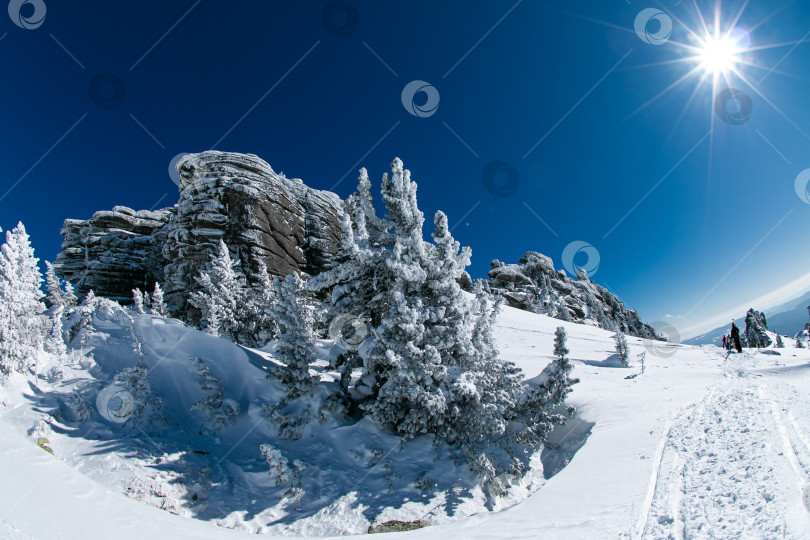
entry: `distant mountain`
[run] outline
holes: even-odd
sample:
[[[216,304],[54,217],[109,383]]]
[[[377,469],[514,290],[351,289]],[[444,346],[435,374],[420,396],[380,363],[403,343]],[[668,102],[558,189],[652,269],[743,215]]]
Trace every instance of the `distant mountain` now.
[[[810,291],[802,296],[786,302],[771,309],[766,312],[768,330],[782,335],[793,336],[804,329],[805,323],[810,322],[807,307],[810,303]],[[694,345],[713,344],[720,346],[722,342],[722,336],[730,331],[730,320],[729,323],[706,333],[684,341],[684,344]],[[744,330],[745,313],[734,318],[740,328]]]
[[[783,335],[788,335],[793,336],[800,331],[804,329],[805,323],[810,322],[807,307],[810,303],[810,293],[804,294],[804,296],[773,309],[772,312],[767,314],[768,329]]]
[[[729,319],[729,323],[723,326],[714,329],[706,333],[684,341],[682,343],[690,345],[696,345],[713,344],[718,346],[722,346],[722,336],[729,333],[731,328]],[[743,332],[745,327],[744,323],[745,314],[733,318]]]

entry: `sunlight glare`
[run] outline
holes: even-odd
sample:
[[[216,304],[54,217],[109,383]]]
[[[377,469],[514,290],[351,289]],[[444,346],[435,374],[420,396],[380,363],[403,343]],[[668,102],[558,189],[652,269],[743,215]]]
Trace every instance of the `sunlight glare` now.
[[[697,57],[700,62],[701,66],[707,73],[716,75],[728,73],[734,70],[737,63],[740,59],[737,55],[741,52],[737,46],[736,41],[728,37],[719,37],[709,36],[703,41],[701,50]]]

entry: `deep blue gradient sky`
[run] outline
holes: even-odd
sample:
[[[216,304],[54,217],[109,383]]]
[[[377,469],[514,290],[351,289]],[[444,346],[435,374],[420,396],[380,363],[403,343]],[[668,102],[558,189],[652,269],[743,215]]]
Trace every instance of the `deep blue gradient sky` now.
[[[810,42],[799,43],[810,32],[810,5],[802,1],[750,0],[736,25],[750,32],[751,47],[778,46],[751,51],[746,58],[761,67],[740,66],[741,72],[756,90],[734,75],[730,84],[752,98],[752,117],[738,126],[713,117],[713,85],[692,77],[639,111],[641,107],[695,66],[673,42],[687,41],[686,26],[700,31],[698,9],[712,25],[716,2],[611,0],[556,1],[245,1],[189,0],[125,2],[44,0],[48,11],[40,28],[21,29],[7,16],[0,17],[0,111],[3,127],[0,225],[6,230],[22,219],[41,258],[53,259],[59,250],[61,222],[120,204],[143,210],[175,204],[178,194],[166,168],[176,153],[215,149],[258,154],[276,170],[345,197],[354,190],[358,167],[365,166],[376,184],[394,156],[401,157],[419,185],[419,201],[429,223],[435,209],[445,210],[458,240],[473,248],[472,277],[484,277],[492,258],[514,263],[527,249],[545,253],[563,268],[562,251],[572,241],[589,242],[601,256],[593,280],[607,286],[649,321],[668,320],[682,329],[766,293],[809,272],[810,208],[794,191],[794,180],[810,163]],[[637,14],[646,7],[660,8],[674,22],[670,42],[657,46],[644,42],[633,30]],[[439,92],[436,113],[418,118],[402,105],[401,90],[414,79],[428,82]],[[100,73],[113,73],[126,91],[102,107],[91,99],[89,86]],[[495,189],[487,190],[482,174],[493,161],[504,162],[518,174],[515,193],[504,193],[504,171],[495,176]],[[728,29],[743,1],[722,6],[721,27]],[[23,5],[23,16],[31,17],[35,6]],[[581,252],[573,262],[584,266],[588,258]],[[101,96],[109,96],[114,86],[105,84]]]

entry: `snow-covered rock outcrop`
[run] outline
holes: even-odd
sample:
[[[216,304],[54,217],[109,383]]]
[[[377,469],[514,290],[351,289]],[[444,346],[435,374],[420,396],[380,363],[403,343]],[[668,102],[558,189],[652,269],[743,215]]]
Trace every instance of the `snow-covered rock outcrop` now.
[[[162,253],[163,230],[175,212],[174,207],[155,211],[136,211],[123,206],[116,206],[110,211],[98,211],[88,220],[66,219],[61,230],[63,237],[62,250],[53,266],[63,278],[75,285],[78,291],[83,294],[92,289],[99,295],[118,300],[131,299],[133,287],[151,291],[155,283],[162,283],[164,279],[164,267],[166,263]]]
[[[747,342],[747,346],[760,348],[770,346],[772,342],[771,338],[767,334],[767,322],[764,313],[759,312],[751,308],[747,313],[745,319],[746,326],[745,331],[745,337]]]
[[[642,322],[637,312],[626,308],[618,298],[603,287],[589,280],[584,270],[580,270],[576,279],[568,278],[564,270],[555,270],[551,258],[533,251],[527,251],[517,264],[506,264],[496,260],[491,261],[488,286],[491,292],[503,296],[512,307],[552,316],[563,320],[590,323],[610,331],[622,331],[630,335],[656,340],[655,330]]]
[[[343,203],[336,194],[310,188],[298,179],[288,179],[256,155],[212,151],[185,156],[178,164],[180,199],[174,207],[155,211],[136,211],[119,205],[111,211],[96,212],[89,220],[67,219],[61,231],[65,239],[54,266],[58,274],[75,285],[80,296],[93,288],[96,295],[129,302],[133,287],[151,291],[155,283],[161,283],[168,306],[184,311],[188,297],[197,287],[195,280],[205,264],[215,257],[220,239],[224,240],[250,282],[256,283],[259,261],[264,261],[270,273],[283,277],[294,272],[309,276],[316,275],[327,268],[338,247]],[[654,329],[642,323],[636,311],[626,309],[616,296],[592,282],[581,272],[577,279],[568,278],[563,270],[555,270],[551,258],[529,250],[517,265],[494,261],[484,284],[490,291],[505,297],[511,306],[571,321],[588,322],[606,329],[650,339],[656,338]]]
[[[165,284],[167,302],[179,308],[183,307],[202,266],[213,258],[220,239],[224,240],[248,277],[253,278],[261,259],[272,274],[283,276],[295,272],[314,275],[327,266],[337,248],[342,201],[333,193],[309,188],[300,180],[287,178],[273,171],[269,164],[254,155],[209,151],[186,156],[177,165],[180,176],[180,199],[175,207],[149,212],[120,207],[95,213],[89,220],[66,219],[61,232],[65,239],[54,266],[60,275],[75,285],[80,294],[93,289],[97,295],[122,300],[130,300],[133,287],[151,290],[155,282]]]
[[[307,187],[300,179],[289,179],[273,171],[269,164],[254,155],[210,151],[187,156],[178,163],[180,195],[176,214],[166,227],[167,237],[162,253],[169,262],[165,268],[166,294],[171,303],[181,307],[203,265],[214,257],[220,239],[225,241],[251,282],[255,282],[259,261],[263,260],[271,273],[282,277],[295,272],[314,275],[327,267],[336,251],[339,239],[342,202],[336,194]]]

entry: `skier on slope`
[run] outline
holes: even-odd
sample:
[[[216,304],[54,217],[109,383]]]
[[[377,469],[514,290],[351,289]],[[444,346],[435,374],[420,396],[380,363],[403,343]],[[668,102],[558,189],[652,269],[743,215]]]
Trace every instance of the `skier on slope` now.
[[[742,349],[740,337],[740,332],[733,319],[732,321],[731,328],[731,335],[733,342],[734,346],[739,354],[742,352]]]
[[[723,335],[722,338],[722,344],[724,349],[726,350],[728,349],[727,344],[727,342],[726,335]]]

